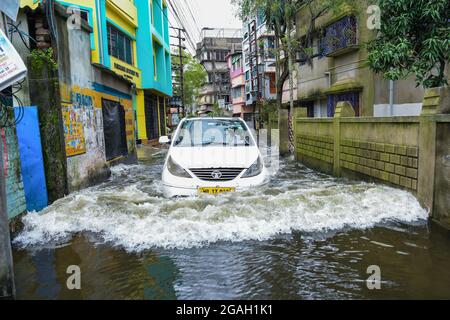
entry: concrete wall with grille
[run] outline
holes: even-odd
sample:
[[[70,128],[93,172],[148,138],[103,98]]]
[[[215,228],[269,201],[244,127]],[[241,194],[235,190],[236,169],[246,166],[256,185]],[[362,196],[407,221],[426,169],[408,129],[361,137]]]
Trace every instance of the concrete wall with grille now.
[[[346,118],[340,119],[339,124],[340,138],[336,139],[334,135],[335,123],[333,119],[297,119],[296,133],[297,159],[309,166],[329,174],[335,173],[335,161],[341,176],[377,180],[397,186],[417,191],[419,149],[418,142],[419,123],[418,118],[406,117],[404,118]],[[338,157],[334,157],[336,152]]]
[[[351,175],[351,173],[361,174],[384,182],[415,191],[417,191],[418,167],[419,147],[418,143],[419,127],[419,118],[409,117],[395,118],[354,119],[342,119],[340,122],[340,138],[339,157],[340,165],[343,175]]]
[[[437,88],[428,90],[424,98],[422,115],[416,117],[358,118],[354,116],[354,110],[349,102],[339,102],[334,118],[321,119],[297,117],[295,121],[295,131],[296,159],[308,166],[317,170],[340,177],[345,177],[381,183],[408,190],[416,195],[421,203],[435,219],[450,226],[448,186],[450,185],[450,146],[446,133],[450,131],[450,88]]]

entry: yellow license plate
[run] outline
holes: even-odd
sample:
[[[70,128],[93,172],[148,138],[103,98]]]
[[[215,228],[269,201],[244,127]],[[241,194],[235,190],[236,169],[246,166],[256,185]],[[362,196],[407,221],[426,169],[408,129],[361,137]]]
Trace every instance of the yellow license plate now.
[[[203,193],[215,195],[216,194],[224,193],[229,192],[235,192],[236,189],[234,188],[229,187],[225,188],[213,187],[200,187],[202,188],[198,188],[199,193]]]

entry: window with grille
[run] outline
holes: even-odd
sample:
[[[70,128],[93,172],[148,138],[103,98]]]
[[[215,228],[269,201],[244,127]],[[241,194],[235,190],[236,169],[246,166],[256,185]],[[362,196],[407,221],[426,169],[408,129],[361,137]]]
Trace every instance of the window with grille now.
[[[110,24],[109,23],[107,27],[108,39],[108,46],[109,54],[114,57],[131,65],[133,64],[133,57],[132,40],[122,32]]]
[[[334,23],[327,27],[324,31],[323,39],[319,42],[321,47],[323,47],[323,55],[329,55],[338,51],[358,44],[357,25],[357,20],[355,16],[347,16]]]
[[[360,92],[348,92],[346,93],[342,93],[330,95],[328,97],[328,111],[327,113],[328,117],[334,117],[335,109],[337,105],[338,102],[346,101],[350,103],[352,105],[355,112],[355,116],[358,117],[360,116]]]

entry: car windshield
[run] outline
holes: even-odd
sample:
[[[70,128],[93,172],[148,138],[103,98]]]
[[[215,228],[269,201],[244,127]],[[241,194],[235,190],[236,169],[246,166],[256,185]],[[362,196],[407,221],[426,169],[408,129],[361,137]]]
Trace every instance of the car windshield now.
[[[232,147],[235,146],[253,146],[253,141],[251,138],[250,133],[245,125],[241,120],[211,119],[202,119],[200,120],[186,120],[183,124],[174,142],[175,147],[224,146]]]

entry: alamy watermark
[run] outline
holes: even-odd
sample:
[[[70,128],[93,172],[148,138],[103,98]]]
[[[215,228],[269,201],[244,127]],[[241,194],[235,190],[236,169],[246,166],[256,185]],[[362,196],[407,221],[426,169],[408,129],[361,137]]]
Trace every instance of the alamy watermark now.
[[[381,28],[381,10],[379,6],[377,5],[370,5],[367,9],[366,13],[368,14],[367,24],[367,28],[370,30],[380,30]]]
[[[66,273],[70,275],[66,281],[66,285],[69,290],[81,290],[81,270],[79,266],[76,265],[72,265],[67,268]]]
[[[381,290],[381,268],[377,265],[372,265],[367,268],[367,274],[370,274],[369,278],[366,281],[367,288],[370,290]]]

